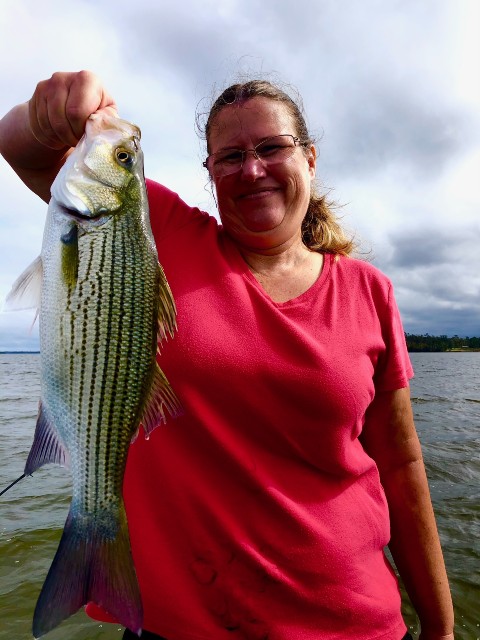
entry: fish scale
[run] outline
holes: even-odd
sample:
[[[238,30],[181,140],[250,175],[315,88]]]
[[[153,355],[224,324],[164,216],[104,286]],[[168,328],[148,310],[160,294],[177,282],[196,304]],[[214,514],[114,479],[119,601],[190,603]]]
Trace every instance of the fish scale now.
[[[123,625],[140,635],[143,616],[141,599],[131,554],[122,488],[129,445],[141,422],[147,435],[169,415],[176,416],[181,412],[180,404],[157,363],[157,342],[176,330],[174,301],[158,259],[150,226],[138,127],[100,111],[88,120],[85,135],[70,156],[52,186],[41,256],[15,283],[10,298],[21,298],[36,282],[41,281],[40,324],[41,365],[41,400],[33,444],[24,471],[30,474],[48,461],[70,466],[73,482],[72,501],[60,544],[40,594],[34,614],[33,631],[35,638],[46,634],[90,600],[105,609]]]

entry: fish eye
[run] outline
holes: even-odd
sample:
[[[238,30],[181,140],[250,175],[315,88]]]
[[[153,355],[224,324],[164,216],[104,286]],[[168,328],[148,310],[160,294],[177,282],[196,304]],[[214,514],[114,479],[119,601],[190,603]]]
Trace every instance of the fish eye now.
[[[134,161],[134,155],[126,150],[121,148],[116,150],[116,158],[119,164],[127,168],[129,168],[133,165]]]

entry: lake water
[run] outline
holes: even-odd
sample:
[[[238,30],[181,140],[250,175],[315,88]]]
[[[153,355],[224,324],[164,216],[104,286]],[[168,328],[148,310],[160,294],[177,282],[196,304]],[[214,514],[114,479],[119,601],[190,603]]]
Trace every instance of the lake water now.
[[[411,355],[416,375],[412,383],[412,397],[417,427],[422,442],[431,491],[453,595],[456,615],[456,640],[480,640],[480,353],[415,353]],[[31,622],[36,600],[56,550],[70,501],[70,480],[67,472],[60,467],[48,466],[20,482],[0,498],[0,640],[31,640]],[[39,356],[0,354],[0,490],[21,475],[32,442],[39,394]],[[116,625],[100,624],[89,620],[81,610],[47,636],[49,640],[120,640],[123,631]],[[404,616],[412,634],[417,637],[417,619],[404,594]]]

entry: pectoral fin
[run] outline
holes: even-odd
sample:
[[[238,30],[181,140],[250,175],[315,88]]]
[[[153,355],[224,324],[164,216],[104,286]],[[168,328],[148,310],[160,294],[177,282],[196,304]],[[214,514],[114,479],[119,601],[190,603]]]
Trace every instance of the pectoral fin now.
[[[7,296],[5,302],[4,310],[11,311],[22,310],[34,308],[38,309],[40,306],[43,270],[41,257],[39,255],[17,279],[14,283],[11,290]]]

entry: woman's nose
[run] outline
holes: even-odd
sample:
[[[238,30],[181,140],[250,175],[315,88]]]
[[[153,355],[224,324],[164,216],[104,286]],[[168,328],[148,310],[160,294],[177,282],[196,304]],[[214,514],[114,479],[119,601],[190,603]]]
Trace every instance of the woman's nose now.
[[[241,170],[242,178],[247,179],[254,180],[258,178],[266,175],[266,171],[265,166],[261,159],[257,156],[255,151],[253,149],[246,152],[245,153],[243,162]]]

